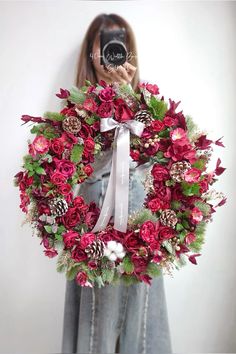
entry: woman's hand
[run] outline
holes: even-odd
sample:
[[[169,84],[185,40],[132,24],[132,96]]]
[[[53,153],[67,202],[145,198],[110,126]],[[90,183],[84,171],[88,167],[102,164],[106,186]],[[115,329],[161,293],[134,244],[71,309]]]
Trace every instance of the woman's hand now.
[[[113,82],[117,82],[123,84],[127,84],[131,83],[136,71],[136,67],[135,67],[126,61],[124,64],[116,67],[111,66],[107,66],[103,69],[104,73],[104,75],[109,81]]]

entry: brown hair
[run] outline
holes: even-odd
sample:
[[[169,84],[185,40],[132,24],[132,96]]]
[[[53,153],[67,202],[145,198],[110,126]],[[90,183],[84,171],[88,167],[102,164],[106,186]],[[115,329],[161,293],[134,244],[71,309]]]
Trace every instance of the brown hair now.
[[[97,83],[97,79],[91,56],[94,41],[98,32],[103,28],[108,28],[113,25],[117,25],[126,29],[126,44],[128,53],[131,53],[131,57],[132,58],[128,59],[131,64],[136,67],[136,71],[131,84],[134,90],[136,91],[139,80],[139,74],[137,56],[137,52],[135,38],[133,31],[129,24],[121,16],[114,14],[100,14],[93,20],[88,28],[83,41],[79,58],[78,63],[76,79],[75,84],[78,88],[85,84],[85,80],[89,80],[93,84]]]

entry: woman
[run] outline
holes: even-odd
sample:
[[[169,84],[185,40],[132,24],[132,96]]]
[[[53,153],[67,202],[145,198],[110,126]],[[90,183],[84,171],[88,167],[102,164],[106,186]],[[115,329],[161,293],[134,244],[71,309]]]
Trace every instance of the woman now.
[[[153,280],[151,286],[143,283],[135,284],[128,287],[123,285],[115,286],[106,286],[100,289],[96,286],[92,288],[87,287],[81,288],[73,281],[67,281],[64,314],[62,353],[114,353],[114,352],[131,354],[138,353],[149,354],[172,353],[163,280],[163,275]],[[84,83],[85,78],[94,84],[102,79],[108,83],[116,82],[121,83],[130,83],[136,90],[139,80],[135,40],[131,27],[122,17],[114,14],[107,15],[101,14],[94,19],[88,29],[84,39],[78,65],[78,72],[76,84],[80,88]],[[119,28],[125,28],[127,34],[126,45],[129,55],[125,65],[114,68],[104,68],[100,63],[100,50],[99,33],[102,28],[112,29]],[[109,177],[111,152],[107,152],[100,160],[95,161],[94,165],[95,173],[80,186],[79,193],[88,202],[93,200],[101,207]],[[141,168],[135,169],[135,163],[130,160],[129,209],[129,213],[141,208],[145,195],[141,181],[148,165]]]

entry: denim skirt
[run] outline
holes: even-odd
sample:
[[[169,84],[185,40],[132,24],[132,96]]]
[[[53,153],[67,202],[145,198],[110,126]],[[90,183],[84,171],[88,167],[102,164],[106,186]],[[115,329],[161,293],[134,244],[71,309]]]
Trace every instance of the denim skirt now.
[[[75,280],[70,281],[66,279],[66,287],[64,309],[63,331],[61,353],[90,353],[103,354],[114,353],[137,354],[151,354],[172,353],[171,339],[169,325],[163,276],[162,274],[158,277],[153,279],[151,286],[144,283],[134,284],[130,286],[121,285],[107,285],[101,288],[95,285],[93,288],[87,287],[81,287],[76,284]],[[86,202],[95,201],[101,208],[104,197],[109,177],[109,173],[105,173],[98,178],[88,182],[84,182],[81,186],[78,194],[84,197]],[[143,174],[136,169],[130,170],[129,197],[129,214],[141,208],[144,200],[145,194],[142,182]]]

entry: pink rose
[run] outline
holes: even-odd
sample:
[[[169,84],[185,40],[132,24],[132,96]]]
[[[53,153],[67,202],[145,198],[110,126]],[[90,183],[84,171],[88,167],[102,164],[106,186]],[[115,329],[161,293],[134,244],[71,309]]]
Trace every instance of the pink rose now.
[[[195,168],[192,168],[188,170],[184,173],[184,179],[186,182],[190,182],[191,183],[198,182],[200,177],[201,177],[201,171],[199,169]]]
[[[63,234],[63,240],[66,248],[71,248],[75,245],[77,240],[79,240],[79,234],[77,232],[71,231],[69,231]]]
[[[184,129],[180,128],[176,128],[170,132],[170,137],[173,143],[174,143],[181,146],[185,145],[189,143],[188,136],[187,138],[186,131]]]
[[[202,222],[203,216],[203,215],[200,209],[196,207],[195,206],[192,210],[190,217],[191,222],[194,224],[196,224],[200,222],[201,220]]]
[[[83,233],[85,234],[81,235],[80,242],[80,246],[83,250],[84,249],[89,245],[96,239],[96,235],[93,233]]]
[[[145,241],[148,243],[154,242],[155,241],[155,237],[157,233],[156,225],[153,222],[149,220],[145,222],[141,225],[140,232],[140,237]]]
[[[165,167],[160,164],[156,164],[158,163],[154,164],[152,168],[151,173],[152,174],[155,181],[165,181],[169,179],[170,178],[169,171]]]
[[[157,85],[156,84],[152,85],[153,84],[148,84],[147,83],[146,88],[150,93],[154,95],[158,95],[159,93],[159,89]]]
[[[76,168],[74,163],[68,160],[64,159],[60,160],[55,157],[54,156],[54,161],[56,165],[57,170],[63,174],[67,179],[71,177],[76,172]]]
[[[50,258],[53,258],[58,255],[58,252],[54,249],[48,249],[44,250],[45,255]]]
[[[92,113],[96,112],[97,108],[97,105],[95,101],[93,101],[95,100],[91,98],[87,98],[84,102],[83,104],[83,108],[87,110],[88,111],[92,112]]]
[[[151,126],[154,132],[159,132],[163,130],[164,129],[164,125],[162,121],[158,120],[154,120],[153,122],[152,120]]]
[[[108,86],[109,87],[107,87],[103,89],[99,92],[99,95],[98,95],[101,100],[101,101],[110,102],[112,101],[116,94],[114,90],[112,88]]]
[[[44,154],[48,152],[50,145],[50,141],[43,136],[41,135],[40,135],[36,137],[35,138],[30,146],[30,153],[33,157],[34,156],[38,153],[39,154]]]

